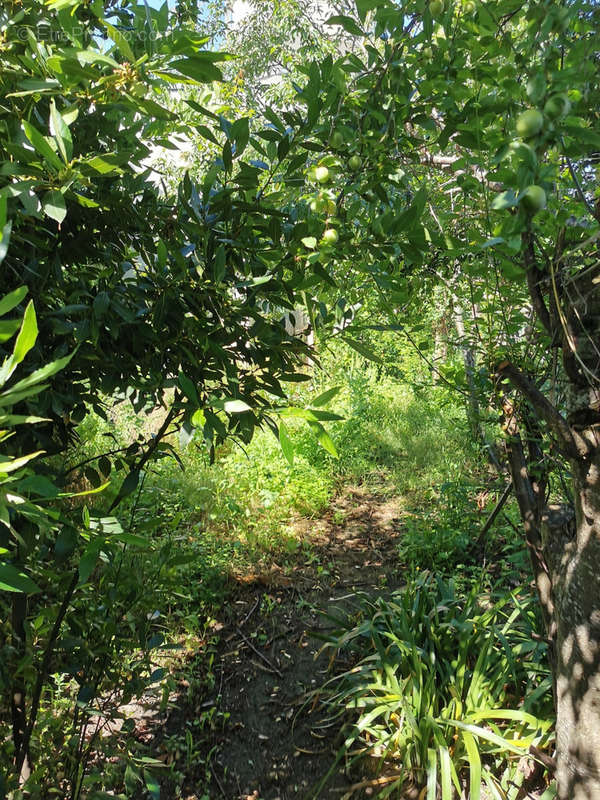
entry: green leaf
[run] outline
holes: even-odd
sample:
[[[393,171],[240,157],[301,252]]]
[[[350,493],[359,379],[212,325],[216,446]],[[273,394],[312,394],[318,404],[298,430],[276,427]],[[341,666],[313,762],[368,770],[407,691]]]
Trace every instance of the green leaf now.
[[[121,500],[132,494],[136,489],[139,483],[141,473],[139,469],[134,469],[127,475],[122,483],[118,493],[119,500]]]
[[[282,451],[285,457],[292,466],[294,462],[294,446],[286,426],[282,421],[280,421],[279,430],[279,440]]]
[[[344,336],[344,341],[353,349],[368,360],[378,363],[383,363],[381,358],[374,353],[370,348],[360,342],[350,338]]]
[[[50,421],[50,419],[31,415],[0,415],[0,426],[11,426],[21,424],[33,424]]]
[[[58,359],[31,373],[27,378],[23,379],[10,388],[10,392],[19,392],[43,381],[60,371],[73,359],[74,352],[62,358]]]
[[[0,316],[3,316],[17,306],[24,298],[27,295],[28,289],[25,285],[16,289],[3,297],[0,301]]]
[[[366,16],[368,12],[377,8],[382,5],[381,0],[355,0],[355,3],[360,20],[364,23]]]
[[[59,223],[62,223],[66,216],[67,211],[64,198],[61,192],[57,190],[52,190],[45,194],[42,201],[42,207],[45,214]]]
[[[452,787],[451,764],[451,758],[447,746],[440,746],[438,751],[439,759],[441,782],[441,786],[442,800],[452,800]]]
[[[160,800],[160,786],[156,778],[147,771],[149,770],[144,770],[144,781],[147,789],[149,793],[153,800]]]
[[[39,154],[43,156],[47,164],[58,170],[62,169],[63,164],[58,156],[54,151],[46,138],[32,125],[28,121],[24,120],[22,124],[23,129],[28,139]]]
[[[427,800],[436,800],[437,796],[437,762],[438,762],[436,749],[428,748],[427,753]]]
[[[54,551],[57,559],[64,560],[71,556],[77,547],[78,539],[77,531],[73,528],[65,526],[58,535],[54,547]]]
[[[213,132],[205,125],[197,125],[196,129],[201,136],[206,139],[219,146],[219,143]]]
[[[463,739],[467,753],[469,765],[469,779],[470,791],[469,796],[470,800],[480,800],[481,784],[481,763],[479,751],[475,740],[471,733],[463,731]]]
[[[8,222],[2,226],[0,232],[0,265],[6,256],[8,249],[12,227],[12,222]],[[3,194],[0,198],[0,204],[2,203],[6,204],[6,196]]]
[[[231,128],[230,137],[235,143],[236,147],[236,157],[240,157],[248,144],[249,138],[249,118],[243,117],[234,122]]]
[[[101,156],[95,156],[82,163],[90,167],[97,172],[103,175],[114,174],[122,174],[123,171],[120,166],[116,163],[114,154],[108,154],[108,153]]]
[[[97,562],[99,553],[99,544],[95,542],[88,547],[81,557],[78,568],[79,572],[79,585],[85,584],[93,571]]]
[[[540,103],[546,92],[546,81],[544,71],[540,70],[536,70],[534,74],[528,81],[526,87],[527,96],[532,103],[536,105]]]
[[[223,407],[226,413],[237,414],[253,410],[248,404],[241,400],[232,400],[230,401],[224,401]]]
[[[21,392],[17,392],[10,390],[3,392],[0,396],[0,408],[13,405],[23,400],[36,395],[48,388],[48,384],[40,384]],[[2,366],[3,371],[6,364]]]
[[[135,55],[130,46],[124,34],[111,24],[104,19],[100,19],[100,21],[105,27],[108,34],[122,54],[130,63],[134,63],[136,59]]]
[[[0,320],[0,343],[3,343],[7,341],[19,330],[21,323],[21,319],[16,319],[12,320]]]
[[[339,457],[333,441],[325,429],[320,423],[308,421],[308,424],[315,435],[319,443],[323,449],[335,458]]]
[[[38,334],[37,321],[34,306],[31,300],[26,308],[22,323],[14,347],[12,355],[5,360],[0,370],[0,386],[4,385],[35,343]],[[4,402],[0,400],[0,405],[7,405],[6,398],[7,392],[3,394]],[[11,394],[15,389],[11,389]]]
[[[191,422],[194,427],[199,428],[203,428],[206,423],[206,417],[204,411],[201,409],[197,409],[193,414],[191,418]]]
[[[315,249],[317,246],[317,239],[312,236],[308,236],[310,237],[305,237],[301,239],[301,242],[309,249]]]
[[[6,563],[0,563],[0,590],[15,593],[34,594],[42,591],[37,584],[23,572],[11,565]]]
[[[198,56],[192,56],[187,58],[175,60],[169,64],[170,68],[174,69],[196,82],[201,83],[208,83],[214,81],[223,81],[224,79],[221,71],[211,62]]]
[[[0,457],[0,473],[9,473],[17,470],[25,466],[28,462],[44,453],[46,451],[36,451],[36,452],[15,458],[11,458],[5,459],[4,457]]]
[[[341,389],[341,386],[337,386],[327,390],[319,395],[314,399],[310,403],[311,407],[319,407],[325,405],[339,393]]]
[[[200,406],[200,400],[194,383],[181,371],[178,376],[178,384],[181,389],[189,400],[197,406]]]
[[[58,488],[47,478],[41,475],[31,475],[20,482],[19,486],[21,491],[26,492],[32,492],[41,497],[47,498],[56,497],[59,493]]]
[[[71,134],[69,129],[63,118],[57,109],[53,98],[50,103],[50,130],[56,141],[60,152],[66,165],[71,160],[73,152],[73,144]]]
[[[495,210],[502,210],[516,206],[518,202],[516,193],[511,189],[498,194],[491,203],[491,208]]]
[[[324,23],[327,25],[337,25],[343,27],[348,32],[357,36],[364,36],[363,32],[353,19],[345,15],[333,15]]]

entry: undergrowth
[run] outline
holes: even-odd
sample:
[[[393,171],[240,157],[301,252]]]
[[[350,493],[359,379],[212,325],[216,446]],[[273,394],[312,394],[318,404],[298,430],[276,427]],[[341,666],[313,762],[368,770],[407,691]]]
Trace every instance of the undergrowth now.
[[[101,563],[77,597],[68,628],[60,640],[53,686],[42,698],[40,722],[32,743],[39,774],[32,800],[78,787],[72,797],[87,793],[144,791],[157,798],[159,781],[177,785],[184,760],[199,760],[198,737],[224,720],[203,718],[202,729],[190,730],[172,746],[181,755],[160,762],[147,757],[122,706],[153,695],[166,711],[174,688],[173,647],[196,653],[193,664],[186,667],[194,703],[213,677],[211,620],[223,606],[237,578],[257,574],[275,564],[283,571],[311,557],[311,541],[298,536],[294,518],[321,516],[343,483],[365,483],[371,493],[397,497],[403,524],[397,569],[413,576],[426,569],[460,574],[454,606],[470,626],[474,601],[469,588],[478,565],[474,534],[481,521],[475,496],[490,480],[471,445],[462,407],[442,386],[424,391],[407,383],[396,369],[389,371],[340,350],[307,382],[293,384],[292,401],[298,407],[310,406],[311,400],[334,385],[340,389],[327,408],[342,418],[326,425],[339,453],[337,459],[323,449],[304,421],[285,418],[296,453],[290,465],[270,430],[260,431],[245,449],[231,442],[217,450],[213,465],[200,437],[184,443],[171,436],[172,453],[148,465],[135,492],[119,506],[115,532],[114,545],[99,554]],[[161,425],[164,411],[136,414],[123,402],[108,407],[107,421],[90,412],[78,429],[80,444],[71,451],[69,466],[86,465],[73,471],[74,488],[88,488],[103,477],[110,477],[108,489],[84,498],[93,518],[103,518],[126,473],[118,467],[107,476],[102,453],[118,449],[134,435],[146,440]],[[404,600],[397,598],[396,605],[371,609],[390,629],[378,639],[400,638]],[[493,553],[519,552],[513,531],[505,525],[498,528],[491,541]],[[437,605],[428,623],[430,632],[439,624],[440,643],[451,629]],[[427,703],[411,710],[417,727],[444,710],[428,710]],[[386,746],[396,728],[384,731],[392,715],[376,713],[379,734]],[[412,654],[419,662],[434,653],[440,664],[450,655],[421,645]],[[421,770],[431,757],[429,745],[418,755]],[[464,714],[474,713],[474,706],[461,699]],[[467,485],[456,478],[467,471],[472,477]],[[489,641],[489,656],[497,654],[497,641]],[[93,629],[84,627],[93,607]],[[443,733],[443,724],[437,724],[435,742]],[[120,733],[108,735],[117,719]],[[440,755],[440,769],[446,769],[446,756]],[[349,643],[361,637],[348,631]],[[423,671],[422,680],[431,681],[431,674]],[[364,707],[374,711],[370,698]]]
[[[404,797],[410,787],[429,800],[468,796],[472,800],[479,800],[483,784],[494,800],[514,800],[521,795],[524,776],[519,764],[532,745],[540,750],[549,746],[553,741],[551,683],[533,597],[522,589],[490,593],[477,584],[459,591],[453,583],[424,573],[388,599],[361,597],[351,617],[327,616],[335,628],[323,645],[355,663],[352,668],[335,677],[325,688],[326,702],[334,719],[343,723],[344,742],[332,769],[316,790],[317,798],[340,760],[350,769],[357,763],[371,762],[367,772],[381,773],[379,797]]]

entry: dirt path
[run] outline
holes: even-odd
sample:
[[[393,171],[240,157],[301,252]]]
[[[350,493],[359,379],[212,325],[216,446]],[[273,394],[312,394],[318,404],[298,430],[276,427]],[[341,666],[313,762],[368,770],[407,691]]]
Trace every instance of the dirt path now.
[[[399,502],[360,486],[347,488],[336,498],[325,517],[316,521],[301,519],[295,526],[299,538],[310,545],[302,550],[309,555],[286,574],[274,566],[268,573],[249,577],[245,583],[240,583],[218,622],[219,631],[211,669],[214,679],[212,687],[196,698],[194,708],[182,699],[167,723],[165,737],[185,729],[191,732],[177,766],[182,778],[180,796],[190,800],[225,798],[229,800],[288,800],[306,798],[332,766],[337,748],[339,724],[326,720],[321,705],[315,701],[315,692],[330,676],[328,654],[315,657],[320,643],[312,634],[328,624],[319,611],[348,605],[357,591],[382,593],[397,586],[397,538],[401,527]],[[360,776],[346,776],[339,768],[320,797],[341,797]]]

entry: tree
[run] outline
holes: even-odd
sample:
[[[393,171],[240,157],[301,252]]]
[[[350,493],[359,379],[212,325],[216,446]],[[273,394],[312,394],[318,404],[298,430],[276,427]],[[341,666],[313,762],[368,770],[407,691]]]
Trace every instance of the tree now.
[[[598,43],[599,7],[594,3],[519,3],[437,4],[435,10],[423,3],[357,3],[356,17],[337,20],[348,31],[364,27],[363,59],[352,53],[343,63],[350,89],[342,104],[333,91],[324,66],[312,72],[302,94],[310,110],[315,95],[326,109],[322,118],[329,126],[348,131],[346,155],[357,153],[363,166],[354,174],[338,160],[337,217],[344,219],[335,256],[361,274],[371,274],[394,327],[393,310],[410,304],[416,290],[422,302],[424,285],[450,285],[462,304],[475,310],[470,327],[484,385],[505,413],[506,449],[554,658],[556,680],[558,784],[559,798],[600,798],[598,683],[600,679],[600,555],[599,424],[600,363],[597,346],[600,304],[597,253],[599,210],[597,201]],[[557,503],[551,475],[563,458],[569,466],[573,509]],[[380,236],[365,235],[377,215]]]
[[[446,293],[464,313],[461,338],[471,353],[462,391],[503,409],[507,452],[552,650],[556,677],[559,798],[599,798],[600,552],[598,294],[597,246],[598,48],[599,8],[595,2],[468,3],[362,0],[329,21],[358,39],[350,52],[303,65],[304,80],[286,109],[263,108],[266,127],[246,117],[235,120],[188,97],[188,106],[200,116],[178,120],[159,102],[164,81],[178,87],[218,79],[225,54],[209,54],[193,28],[177,26],[167,9],[56,0],[47,7],[33,1],[5,12],[6,41],[1,53],[4,104],[0,110],[0,150],[6,163],[0,195],[8,208],[3,229],[4,293],[27,283],[43,331],[28,363],[31,371],[74,353],[36,403],[23,400],[27,411],[52,420],[13,438],[10,458],[41,448],[61,453],[88,403],[101,410],[100,393],[127,392],[137,407],[161,402],[167,388],[177,393],[168,421],[201,427],[209,447],[233,434],[247,441],[258,424],[275,425],[285,382],[302,356],[303,346],[287,337],[276,315],[303,302],[314,326],[328,322],[341,293],[353,311],[362,303],[376,320],[357,317],[342,331],[350,345],[369,356],[362,335],[384,327],[411,336],[411,325],[436,294]],[[199,179],[184,178],[175,202],[152,185],[144,161],[172,129],[189,125],[212,144],[218,157]],[[149,457],[162,453],[159,440],[124,455],[129,471],[116,500],[133,490]],[[573,510],[558,505],[554,474],[569,464]],[[37,549],[22,552],[11,542],[9,564],[25,574],[36,569]],[[330,447],[318,412],[304,413],[323,445]],[[42,42],[32,34],[40,19],[60,34]],[[71,555],[73,568],[95,551],[77,547]],[[17,629],[27,610],[18,591]],[[19,771],[27,753],[17,745]]]
[[[86,658],[92,657],[96,677],[80,688],[86,704],[99,692],[111,657],[110,647],[97,659],[83,647],[72,651],[57,634],[73,617],[76,602],[93,584],[110,593],[114,588],[102,581],[101,553],[107,563],[132,537],[116,520],[64,504],[72,471],[63,465],[75,428],[91,407],[101,414],[116,395],[128,398],[136,410],[166,405],[164,423],[154,438],[102,454],[84,467],[92,488],[100,489],[112,471],[123,476],[111,499],[111,512],[137,489],[150,460],[173,453],[166,436],[178,428],[188,435],[199,428],[209,451],[231,435],[247,443],[258,425],[268,425],[278,434],[277,414],[286,406],[285,380],[293,380],[308,351],[303,341],[287,334],[280,315],[295,308],[309,276],[295,257],[306,232],[282,189],[298,180],[304,160],[285,126],[251,144],[262,160],[243,161],[251,136],[248,117],[233,121],[200,109],[201,119],[215,129],[208,134],[219,144],[219,158],[199,181],[185,175],[174,196],[163,194],[152,181],[146,160],[178,123],[162,102],[165,86],[197,85],[222,78],[217,64],[229,56],[204,50],[205,40],[164,6],[156,11],[144,5],[57,0],[49,4],[30,0],[2,9],[0,152],[3,163],[0,185],[2,289],[14,318],[2,321],[0,347],[8,365],[23,336],[30,338],[21,377],[7,369],[5,389],[17,415],[36,423],[19,426],[3,442],[7,465],[24,464],[32,451],[43,457],[25,466],[19,493],[4,491],[1,543],[2,608],[11,610],[3,650],[2,694],[12,713],[14,770],[7,785],[25,784],[34,765],[29,746],[50,664],[61,664],[81,682]],[[320,420],[331,417],[317,410],[306,417],[324,447],[333,448]],[[78,631],[93,626],[93,612],[78,604]],[[42,606],[53,611],[36,630],[32,625]],[[52,508],[50,516],[30,511],[41,503]],[[82,775],[78,772],[71,796],[80,795]],[[299,143],[305,122],[295,116]]]

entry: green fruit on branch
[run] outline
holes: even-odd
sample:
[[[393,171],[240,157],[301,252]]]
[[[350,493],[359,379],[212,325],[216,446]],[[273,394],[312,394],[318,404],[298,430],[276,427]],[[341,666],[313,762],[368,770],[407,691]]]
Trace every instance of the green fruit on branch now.
[[[330,173],[328,168],[324,166],[320,166],[315,169],[315,178],[319,183],[324,184],[328,182],[330,178]]]
[[[336,244],[339,238],[338,234],[335,228],[327,228],[323,234],[322,240],[324,244],[328,245],[332,245]]]
[[[341,148],[344,143],[344,138],[341,132],[335,130],[332,135],[330,140],[330,144],[332,148],[337,149]]]
[[[444,10],[444,4],[443,0],[430,0],[429,7],[430,14],[434,18],[439,18],[443,14]]]
[[[551,119],[556,119],[565,116],[569,113],[571,107],[571,103],[567,95],[562,93],[554,95],[548,99],[544,107],[544,113]]]
[[[526,188],[521,199],[524,206],[528,211],[534,214],[546,207],[546,192],[538,185],[533,184]]]
[[[358,155],[354,155],[349,158],[348,165],[351,170],[355,172],[359,170],[362,165],[362,160]]]
[[[518,116],[516,123],[516,130],[519,136],[525,139],[533,138],[539,134],[543,127],[544,121],[542,113],[535,109],[530,109],[523,112]]]
[[[319,193],[316,198],[313,198],[310,203],[310,208],[312,212],[318,213],[322,213],[326,212],[330,213],[329,211],[332,201],[325,195]]]
[[[428,60],[432,60],[433,58],[433,51],[431,47],[427,46],[426,46],[421,51],[424,57]]]
[[[476,6],[475,2],[472,1],[474,0],[467,0],[467,2],[465,2],[463,6],[463,10],[464,14],[468,15],[472,15],[475,11],[476,10]]]

